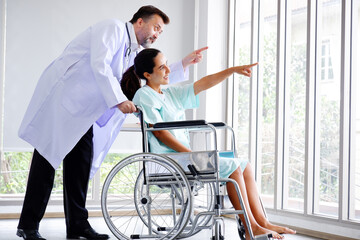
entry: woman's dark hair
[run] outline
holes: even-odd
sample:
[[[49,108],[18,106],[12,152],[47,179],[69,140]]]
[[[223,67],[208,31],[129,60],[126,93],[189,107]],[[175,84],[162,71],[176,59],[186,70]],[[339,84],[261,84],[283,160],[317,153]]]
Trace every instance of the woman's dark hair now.
[[[132,100],[136,92],[141,86],[141,79],[146,79],[143,74],[146,72],[152,74],[155,66],[154,60],[160,51],[152,48],[142,50],[135,58],[134,61],[134,65],[127,70],[123,75],[122,79],[120,83],[122,91],[129,100]]]
[[[147,5],[142,7],[135,13],[130,21],[130,23],[134,23],[140,18],[144,19],[146,21],[154,15],[156,14],[160,16],[165,24],[168,24],[170,21],[169,17],[163,12],[159,9],[151,5]]]

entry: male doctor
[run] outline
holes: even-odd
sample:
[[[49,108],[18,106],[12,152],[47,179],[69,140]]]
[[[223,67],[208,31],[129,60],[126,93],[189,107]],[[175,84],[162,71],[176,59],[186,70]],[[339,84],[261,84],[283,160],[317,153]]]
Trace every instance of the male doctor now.
[[[19,136],[35,148],[30,169],[26,193],[17,231],[17,235],[26,239],[44,239],[38,231],[40,222],[45,212],[53,185],[55,170],[63,161],[63,186],[64,206],[67,234],[67,238],[76,239],[83,237],[87,239],[108,239],[109,235],[97,233],[90,225],[88,221],[88,212],[85,205],[89,179],[94,175],[119,132],[127,113],[136,111],[134,104],[125,97],[121,90],[119,82],[124,71],[133,64],[133,60],[138,52],[154,43],[163,30],[165,24],[169,23],[169,17],[160,10],[152,6],[142,6],[133,16],[130,22],[124,23],[114,19],[102,21],[90,27],[74,39],[66,48],[63,53],[46,68],[39,80],[19,130]],[[185,80],[188,74],[187,67],[201,61],[204,48],[192,52],[179,62],[171,66],[172,73],[170,77],[173,83]]]

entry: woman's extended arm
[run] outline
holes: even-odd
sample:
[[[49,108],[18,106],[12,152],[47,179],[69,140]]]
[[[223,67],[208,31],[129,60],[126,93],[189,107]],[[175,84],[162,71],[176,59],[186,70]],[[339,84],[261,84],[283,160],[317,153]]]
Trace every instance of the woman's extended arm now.
[[[191,150],[186,147],[181,143],[167,130],[161,130],[157,131],[154,131],[152,132],[155,137],[160,141],[175,151],[180,152],[191,152]]]
[[[194,83],[194,91],[195,95],[199,94],[199,93],[212,87],[216,85],[224,80],[234,73],[242,74],[242,75],[250,77],[251,75],[251,68],[259,63],[255,63],[250,65],[238,66],[229,68],[217,73],[206,76]]]

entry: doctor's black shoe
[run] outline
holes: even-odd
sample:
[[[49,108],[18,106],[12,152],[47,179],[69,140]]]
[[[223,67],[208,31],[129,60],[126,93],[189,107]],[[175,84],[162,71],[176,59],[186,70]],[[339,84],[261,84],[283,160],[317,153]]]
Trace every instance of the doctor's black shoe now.
[[[91,240],[104,240],[109,239],[109,235],[105,234],[100,234],[96,232],[93,228],[89,227],[89,228],[80,231],[69,233],[67,233],[67,239],[78,239],[81,237]]]
[[[18,229],[16,235],[23,238],[25,240],[46,240],[46,239],[42,237],[38,231],[39,230],[30,230]]]

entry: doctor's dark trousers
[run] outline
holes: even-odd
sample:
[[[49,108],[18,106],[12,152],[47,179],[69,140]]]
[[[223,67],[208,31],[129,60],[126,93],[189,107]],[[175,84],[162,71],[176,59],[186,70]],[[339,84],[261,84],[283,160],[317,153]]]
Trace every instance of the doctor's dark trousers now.
[[[63,161],[63,184],[64,208],[67,230],[71,232],[90,227],[87,220],[88,216],[88,212],[85,206],[90,171],[93,155],[93,132],[92,126],[76,145],[66,156]],[[40,155],[35,148],[30,169],[25,197],[18,227],[22,229],[39,229],[39,223],[44,215],[46,208],[53,186],[55,173],[54,169],[46,159]]]

